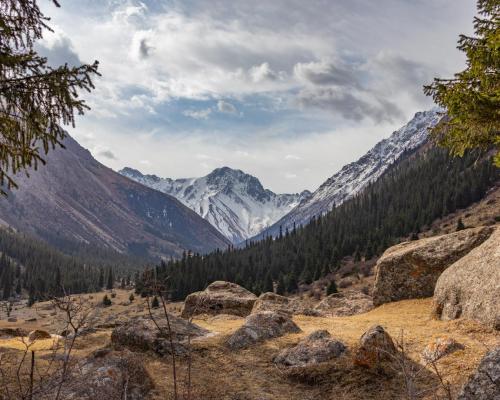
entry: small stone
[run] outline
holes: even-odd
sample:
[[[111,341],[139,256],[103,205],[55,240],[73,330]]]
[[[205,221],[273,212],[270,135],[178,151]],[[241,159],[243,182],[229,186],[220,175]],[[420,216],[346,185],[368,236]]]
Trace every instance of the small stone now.
[[[431,363],[436,361],[447,355],[448,355],[458,350],[464,349],[463,345],[457,342],[453,338],[447,337],[438,337],[430,343],[425,347],[421,354],[421,358],[424,363]]]
[[[304,366],[316,364],[340,357],[347,349],[345,345],[340,341],[332,338],[329,332],[325,330],[319,330],[312,333],[302,340],[294,347],[283,350],[275,357],[274,362],[281,365],[294,367],[299,366]]]
[[[396,354],[397,350],[389,334],[380,326],[373,326],[360,337],[360,345],[355,355],[354,360],[355,365],[363,366],[372,368],[378,365],[381,361],[392,360],[391,356]]]

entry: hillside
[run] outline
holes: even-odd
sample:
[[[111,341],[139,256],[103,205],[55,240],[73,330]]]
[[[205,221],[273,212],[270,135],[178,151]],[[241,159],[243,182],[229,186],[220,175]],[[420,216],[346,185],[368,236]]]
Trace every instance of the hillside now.
[[[208,221],[231,241],[236,244],[256,235],[292,210],[296,206],[310,196],[310,192],[304,191],[299,194],[277,194],[263,187],[258,179],[240,170],[223,167],[216,169],[206,176],[198,178],[180,179],[161,178],[154,175],[144,175],[140,171],[129,168],[123,168],[119,173],[144,185],[173,196]]]
[[[269,235],[277,236],[280,230],[291,229],[294,225],[298,226],[307,224],[314,216],[318,216],[328,212],[333,208],[359,193],[368,185],[376,180],[406,153],[419,148],[427,141],[429,128],[435,126],[443,115],[437,108],[429,111],[419,112],[403,127],[392,133],[390,137],[383,139],[364,155],[356,161],[346,165],[321,185],[312,195],[305,199],[289,213],[260,234],[255,238],[264,238]]]
[[[344,203],[325,216],[316,218],[306,227],[283,231],[275,241],[271,238],[249,244],[246,248],[222,252],[216,252],[202,258],[192,257],[164,264],[160,269],[161,273],[169,276],[174,299],[182,299],[189,293],[202,288],[212,281],[222,279],[239,283],[257,293],[269,290],[272,281],[277,282],[289,292],[295,292],[299,283],[309,283],[336,270],[346,256],[352,256],[355,260],[370,259],[380,254],[390,246],[427,229],[436,219],[445,217],[482,199],[489,189],[495,185],[499,178],[499,170],[493,166],[489,157],[480,157],[475,153],[469,153],[462,158],[452,158],[444,149],[429,147],[409,157],[403,157],[402,161],[391,167],[383,177],[367,187],[364,192]]]
[[[174,198],[146,187],[122,176],[97,161],[70,136],[64,142],[66,149],[56,149],[48,153],[46,166],[42,166],[36,171],[30,171],[29,177],[23,174],[16,177],[19,189],[9,192],[8,197],[0,202],[0,223],[58,246],[61,250],[76,246],[80,243],[107,248],[122,253],[129,253],[145,257],[178,256],[185,250],[197,252],[206,252],[219,247],[224,248],[230,243],[212,226]]]

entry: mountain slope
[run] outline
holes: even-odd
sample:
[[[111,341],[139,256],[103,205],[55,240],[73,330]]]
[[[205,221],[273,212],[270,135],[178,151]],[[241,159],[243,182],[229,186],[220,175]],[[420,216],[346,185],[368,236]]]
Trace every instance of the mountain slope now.
[[[429,111],[419,112],[404,126],[393,133],[390,137],[379,142],[363,156],[356,161],[346,165],[339,171],[322,184],[313,194],[302,202],[288,214],[257,236],[264,237],[268,235],[276,236],[279,232],[280,226],[284,229],[293,227],[293,224],[300,225],[307,224],[313,216],[324,214],[358,193],[370,183],[377,179],[406,151],[416,149],[426,141],[428,136],[428,129],[436,125],[441,118],[439,111],[435,109]]]
[[[61,247],[64,242],[80,242],[143,256],[179,256],[185,248],[202,253],[230,243],[212,226],[174,198],[146,187],[128,179],[99,163],[71,137],[67,137],[64,142],[66,149],[57,149],[48,153],[46,166],[40,167],[38,171],[31,171],[29,178],[21,174],[16,178],[20,189],[10,192],[8,197],[0,200],[0,224],[10,226],[22,232],[45,240]]]
[[[299,194],[276,194],[269,190],[264,188],[258,179],[239,170],[235,170],[227,167],[222,167],[201,178],[181,179],[174,180],[167,178],[160,178],[154,175],[143,175],[140,171],[130,168],[121,169],[120,173],[140,183],[175,197],[208,221],[234,243],[238,243],[257,234],[292,210],[297,204],[309,196],[311,192],[305,191]]]

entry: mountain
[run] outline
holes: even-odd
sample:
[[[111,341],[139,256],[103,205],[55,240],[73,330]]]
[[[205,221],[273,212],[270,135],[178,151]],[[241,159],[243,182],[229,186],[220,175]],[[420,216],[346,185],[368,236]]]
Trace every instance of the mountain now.
[[[154,175],[143,175],[140,171],[130,168],[123,168],[119,173],[149,187],[174,196],[209,222],[234,243],[238,243],[257,234],[285,215],[301,202],[310,196],[310,192],[306,191],[299,194],[276,194],[269,190],[264,188],[258,179],[240,170],[222,167],[201,178],[179,179],[160,178]]]
[[[358,193],[370,183],[375,181],[397,160],[406,152],[417,148],[427,141],[428,135],[428,129],[436,125],[442,117],[442,113],[437,108],[429,111],[419,112],[404,126],[395,132],[389,137],[379,142],[363,156],[356,161],[346,165],[339,171],[322,184],[312,195],[305,199],[289,213],[262,232],[257,237],[261,238],[270,235],[276,236],[279,232],[280,226],[284,229],[293,227],[294,223],[298,226],[307,224],[313,216],[324,214]]]
[[[0,224],[9,226],[19,231],[44,240],[62,249],[79,243],[142,256],[180,256],[184,250],[203,252],[228,246],[229,241],[207,222],[174,198],[126,178],[96,161],[89,152],[68,136],[64,141],[65,149],[57,148],[46,155],[47,165],[29,173],[30,177],[20,173],[16,178],[19,188],[8,193],[8,197],[0,200]]]

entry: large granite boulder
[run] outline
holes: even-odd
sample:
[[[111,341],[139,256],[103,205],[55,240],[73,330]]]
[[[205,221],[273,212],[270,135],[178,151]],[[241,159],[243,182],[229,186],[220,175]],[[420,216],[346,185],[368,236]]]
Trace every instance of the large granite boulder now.
[[[434,312],[437,317],[444,320],[448,320],[462,317],[463,318],[472,319],[498,330],[500,330],[500,228],[497,228],[493,234],[486,241],[449,267],[439,278],[436,285],[434,295]]]
[[[150,351],[160,355],[171,354],[172,350],[167,322],[163,318],[156,321],[157,325],[149,318],[138,317],[134,318],[112,330],[111,341],[114,346],[118,348],[124,347],[134,351],[139,351],[143,352]],[[208,331],[181,318],[169,314],[170,325],[175,353],[179,355],[185,354],[186,350],[183,343],[190,337],[194,338],[206,335]]]
[[[393,361],[394,357],[397,352],[397,350],[391,337],[381,326],[373,326],[361,336],[359,346],[354,357],[354,364],[360,366],[371,368],[378,366],[381,361]]]
[[[345,292],[335,293],[328,296],[315,306],[315,310],[327,315],[340,317],[345,316],[349,316],[364,313],[369,311],[374,308],[372,297],[364,294],[364,293],[356,291],[347,291]]]
[[[228,347],[234,350],[244,348],[261,341],[282,336],[288,333],[298,333],[302,331],[286,314],[269,311],[264,311],[249,315],[246,319],[245,323],[228,338],[227,343]]]
[[[481,361],[476,372],[469,379],[462,389],[457,398],[457,400],[500,400],[500,346],[487,353]]]
[[[487,239],[493,231],[493,227],[478,227],[464,230],[449,234],[402,243],[387,249],[377,263],[375,281],[373,293],[373,300],[375,307],[384,303],[406,299],[432,297],[438,279],[445,269],[468,253]]]
[[[252,293],[240,286],[230,282],[220,281],[216,281],[211,284],[203,291],[193,293],[187,296],[185,300],[183,309],[181,315],[185,319],[197,314],[230,314],[244,317],[250,314],[257,297]]]
[[[340,357],[347,349],[345,345],[340,341],[332,338],[330,334],[327,330],[319,330],[312,333],[300,341],[296,346],[282,350],[274,359],[274,363],[289,367],[299,367],[306,366],[328,361],[332,359]]]

